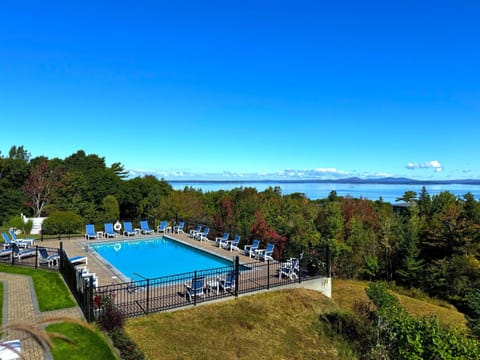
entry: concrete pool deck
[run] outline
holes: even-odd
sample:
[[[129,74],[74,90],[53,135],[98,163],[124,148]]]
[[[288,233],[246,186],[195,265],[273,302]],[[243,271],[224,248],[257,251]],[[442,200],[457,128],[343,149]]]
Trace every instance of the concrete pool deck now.
[[[221,257],[231,262],[234,256],[239,255],[240,264],[256,262],[259,260],[249,257],[238,251],[231,251],[215,246],[215,241],[203,241],[201,242],[190,237],[185,233],[169,233],[165,234],[161,233],[156,233],[151,235],[141,235],[128,237],[120,235],[115,238],[95,240],[87,240],[83,237],[62,240],[63,246],[69,257],[78,256],[87,256],[88,260],[88,268],[89,272],[97,274],[99,285],[100,286],[122,283],[124,280],[120,274],[94,252],[90,251],[88,244],[93,243],[113,243],[125,240],[141,240],[157,238],[163,236],[171,238],[193,247]],[[59,248],[61,243],[57,240],[45,240],[42,242],[38,242],[38,246],[52,247]]]

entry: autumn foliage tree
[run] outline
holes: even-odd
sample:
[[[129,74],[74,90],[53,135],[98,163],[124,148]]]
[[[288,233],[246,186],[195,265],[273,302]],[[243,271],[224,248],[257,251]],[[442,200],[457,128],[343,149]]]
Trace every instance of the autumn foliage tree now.
[[[47,203],[49,202],[51,194],[60,182],[61,176],[59,168],[53,169],[50,168],[47,161],[44,161],[34,168],[32,170],[29,177],[25,182],[22,188],[28,199],[26,205],[32,209],[34,217],[40,217]]]

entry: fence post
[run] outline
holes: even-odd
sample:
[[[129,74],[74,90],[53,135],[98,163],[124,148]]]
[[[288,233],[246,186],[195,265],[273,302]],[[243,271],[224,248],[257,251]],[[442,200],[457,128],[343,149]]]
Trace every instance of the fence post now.
[[[63,243],[61,240],[59,243],[59,256],[60,254],[59,265],[58,263],[60,273],[63,275],[64,270],[63,267],[64,263],[63,258],[64,258],[63,253]]]
[[[191,286],[192,284],[192,288],[194,295],[194,306],[196,306],[196,302],[197,296],[196,297],[197,276],[197,272],[195,269],[193,280]]]
[[[267,290],[271,289],[270,288],[270,259],[268,259],[267,262]]]
[[[302,276],[301,265],[300,263],[303,258],[302,256],[302,252],[299,256],[298,254],[298,280],[299,284],[300,284],[302,280]],[[292,270],[295,271],[295,269]]]
[[[239,256],[237,255],[235,256],[234,265],[234,280],[235,278],[234,293],[235,297],[238,297],[238,288],[240,271],[239,270]]]
[[[147,299],[146,310],[146,314],[150,313],[149,312],[149,297],[150,289],[150,285],[149,280],[151,280],[147,278]]]

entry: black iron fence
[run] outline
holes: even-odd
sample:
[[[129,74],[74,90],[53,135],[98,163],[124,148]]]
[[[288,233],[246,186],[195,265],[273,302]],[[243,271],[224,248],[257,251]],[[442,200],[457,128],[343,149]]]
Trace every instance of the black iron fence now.
[[[88,320],[93,320],[106,311],[108,306],[116,309],[125,317],[132,317],[186,306],[238,295],[272,288],[300,282],[318,277],[324,277],[328,274],[320,273],[311,276],[301,267],[298,259],[290,259],[284,262],[271,261],[261,262],[254,262],[240,265],[238,255],[234,262],[229,266],[149,279],[146,278],[123,283],[98,287],[93,292],[93,310],[92,317]]]
[[[59,248],[54,248],[35,245],[23,247],[13,244],[0,251],[0,263],[12,265],[20,265],[35,268],[43,268],[53,270],[58,270]]]
[[[70,261],[60,241],[60,248],[36,246],[30,248],[30,255],[19,256],[13,247],[0,256],[0,263],[49,269],[60,272],[88,321],[93,321],[110,307],[116,308],[124,317],[130,317],[177,308],[263,290],[295,283],[300,283],[304,280],[330,276],[331,270],[328,247],[321,251],[324,255],[320,261],[318,255],[315,262],[303,255],[283,261],[268,260],[263,262],[239,263],[239,256],[235,257],[231,265],[212,269],[202,270],[155,278],[144,278],[138,273],[132,281],[116,284],[96,287],[93,276],[83,274],[77,265]]]

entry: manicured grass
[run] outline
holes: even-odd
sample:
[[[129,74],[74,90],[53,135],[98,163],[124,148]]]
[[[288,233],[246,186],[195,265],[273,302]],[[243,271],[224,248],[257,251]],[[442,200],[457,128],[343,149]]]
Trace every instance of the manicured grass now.
[[[269,292],[173,312],[155,314],[128,320],[125,326],[126,333],[137,343],[148,359],[325,359],[351,359],[351,357],[340,353],[331,340],[319,334],[319,314],[336,309],[333,302],[318,292],[302,289],[294,289]]]
[[[73,307],[77,305],[71,294],[68,288],[65,284],[59,273],[40,269],[35,269],[0,264],[0,272],[19,274],[29,276],[32,278],[39,305],[39,311],[49,311]]]
[[[52,354],[54,359],[59,360],[67,359],[72,360],[98,359],[107,360],[114,360],[118,359],[112,349],[109,345],[103,333],[97,330],[91,330],[74,323],[57,323],[46,327],[47,332],[52,333],[59,333],[67,337],[73,343],[69,343],[61,339],[53,339],[53,345]]]
[[[421,299],[417,299],[391,291],[398,298],[402,307],[406,309],[408,313],[415,317],[423,317],[429,315],[435,315],[441,323],[449,327],[456,328],[460,330],[467,330],[467,322],[464,315],[454,309],[437,305],[435,300],[429,302],[428,298]],[[368,286],[367,282],[348,280],[333,280],[332,292],[333,299],[341,309],[352,311],[356,303],[365,303],[369,301],[364,289]]]

